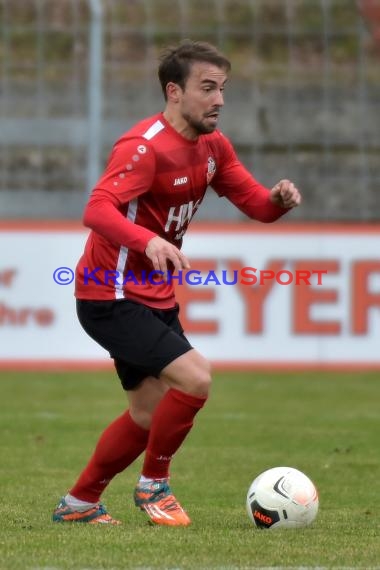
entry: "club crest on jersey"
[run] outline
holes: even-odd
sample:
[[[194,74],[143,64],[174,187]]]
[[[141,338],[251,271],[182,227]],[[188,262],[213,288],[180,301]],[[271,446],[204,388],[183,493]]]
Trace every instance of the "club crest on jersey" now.
[[[207,173],[206,177],[207,181],[207,184],[211,184],[210,183],[216,171],[216,163],[213,157],[210,156],[208,159],[207,169]]]

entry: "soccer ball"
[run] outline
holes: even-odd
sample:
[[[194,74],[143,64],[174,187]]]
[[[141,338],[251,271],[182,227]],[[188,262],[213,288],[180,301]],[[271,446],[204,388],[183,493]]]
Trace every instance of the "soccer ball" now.
[[[307,526],[313,522],[317,514],[319,505],[318,494],[313,482],[303,473],[295,468],[287,467],[276,467],[265,471],[256,477],[249,488],[246,501],[248,516],[256,527],[269,529],[284,528],[299,528]]]

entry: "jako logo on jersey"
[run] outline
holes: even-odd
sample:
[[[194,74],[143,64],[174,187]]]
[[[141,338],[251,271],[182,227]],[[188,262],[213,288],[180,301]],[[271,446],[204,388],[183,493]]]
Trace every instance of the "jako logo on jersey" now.
[[[185,177],[176,178],[174,181],[173,186],[176,186],[186,184],[188,181],[188,177],[185,176]]]

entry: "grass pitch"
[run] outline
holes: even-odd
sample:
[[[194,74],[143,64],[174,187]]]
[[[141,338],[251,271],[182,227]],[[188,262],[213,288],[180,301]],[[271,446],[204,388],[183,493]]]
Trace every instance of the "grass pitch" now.
[[[51,523],[51,513],[60,496],[70,487],[85,464],[102,429],[124,409],[124,396],[113,373],[16,374],[2,372],[0,384],[1,390],[0,415],[1,435],[0,568],[6,570],[116,569],[229,570],[270,567],[343,567],[380,568],[379,415],[380,379],[377,373],[347,374],[305,373],[289,374],[239,373],[217,374],[209,403],[197,417],[196,426],[173,461],[172,487],[194,521],[190,528],[171,528],[151,527],[132,503],[132,492],[141,464],[141,459],[115,479],[104,495],[104,500],[113,516],[122,520],[124,525],[115,527]],[[288,465],[302,470],[317,484],[320,496],[319,516],[311,527],[301,530],[264,531],[253,528],[245,511],[245,496],[251,481],[261,471],[277,465]]]

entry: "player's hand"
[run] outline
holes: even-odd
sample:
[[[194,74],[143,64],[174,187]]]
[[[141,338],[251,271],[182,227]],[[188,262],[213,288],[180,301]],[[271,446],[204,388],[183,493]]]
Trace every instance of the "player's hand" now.
[[[175,246],[159,236],[156,236],[149,241],[145,250],[146,255],[151,261],[155,270],[164,272],[166,274],[168,270],[167,263],[169,261],[173,264],[175,272],[184,269],[189,269],[190,265],[189,261],[183,253]]]
[[[270,198],[273,204],[285,208],[292,208],[298,206],[301,202],[301,194],[292,182],[288,180],[284,179],[278,182],[272,189],[270,193]]]

